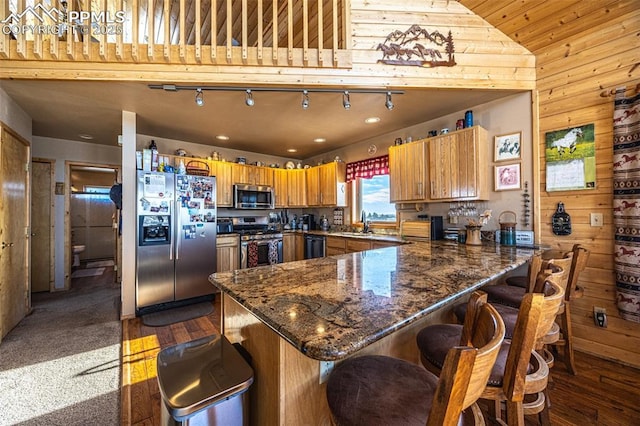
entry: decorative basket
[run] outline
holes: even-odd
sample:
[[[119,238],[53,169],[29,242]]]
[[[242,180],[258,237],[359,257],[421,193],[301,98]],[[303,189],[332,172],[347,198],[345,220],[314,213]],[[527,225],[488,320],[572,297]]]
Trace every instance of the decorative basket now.
[[[194,160],[188,162],[186,166],[186,170],[187,174],[191,175],[206,176],[210,176],[210,170],[208,164],[202,161]]]

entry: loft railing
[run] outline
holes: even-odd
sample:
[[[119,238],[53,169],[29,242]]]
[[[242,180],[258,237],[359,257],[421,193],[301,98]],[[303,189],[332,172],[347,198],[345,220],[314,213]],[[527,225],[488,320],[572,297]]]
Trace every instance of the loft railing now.
[[[2,28],[0,36],[0,58],[22,60],[61,60],[103,62],[183,64],[219,64],[255,66],[336,67],[351,67],[351,54],[348,48],[349,20],[349,0],[0,0],[0,17]]]

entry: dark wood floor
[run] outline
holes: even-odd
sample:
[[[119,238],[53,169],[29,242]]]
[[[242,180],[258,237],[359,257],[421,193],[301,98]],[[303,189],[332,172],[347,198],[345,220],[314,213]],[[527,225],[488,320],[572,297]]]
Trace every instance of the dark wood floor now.
[[[579,352],[576,356],[579,375],[575,376],[568,374],[562,363],[558,361],[552,371],[553,382],[550,386],[550,398],[553,404],[550,413],[552,425],[640,425],[640,370],[604,360]],[[160,396],[156,380],[156,367],[155,358],[160,349],[173,344],[185,342],[218,332],[219,324],[219,308],[215,306],[214,312],[209,316],[164,327],[145,327],[139,318],[125,321],[123,325],[123,378],[122,401],[122,425],[160,426]],[[539,424],[536,419],[527,418],[527,425]]]

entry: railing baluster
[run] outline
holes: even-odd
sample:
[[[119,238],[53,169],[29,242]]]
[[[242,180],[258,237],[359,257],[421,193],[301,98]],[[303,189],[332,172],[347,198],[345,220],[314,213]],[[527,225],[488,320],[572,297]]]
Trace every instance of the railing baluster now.
[[[91,59],[91,44],[92,34],[91,19],[87,19],[87,25],[83,24],[84,21],[80,21],[80,25],[79,27],[82,38],[82,53],[84,58],[88,60]],[[86,11],[91,15],[92,7],[91,0],[86,0]],[[78,10],[82,11],[82,6],[80,6]]]
[[[333,41],[332,39],[333,45],[333,60],[334,66],[338,61],[338,51],[339,47],[338,42],[338,0],[333,0],[333,19],[332,17],[333,25]]]
[[[69,16],[74,9],[73,0],[68,2],[67,3],[67,25],[66,48],[66,53],[69,58],[75,59],[75,39],[77,31],[74,23]]]
[[[259,64],[262,64],[263,60],[263,0],[259,0],[257,5],[258,9],[257,21],[258,19],[258,27],[257,48],[257,59]]]
[[[150,62],[153,62],[154,55],[155,37],[155,15],[154,0],[147,0],[147,11],[146,15],[147,25],[146,38],[147,36],[147,56]]]
[[[288,55],[287,53],[288,62],[292,64],[293,58],[293,0],[288,0],[287,10],[288,34],[287,45],[287,49]]]
[[[185,0],[180,0],[179,19],[179,56],[182,61],[186,61],[186,43],[185,39],[186,33],[186,15]]]
[[[323,36],[324,38],[323,31],[323,0],[318,0],[317,3],[318,10],[317,12],[318,42],[318,62],[321,67],[323,63],[323,41],[324,43]]]
[[[202,27],[201,16],[201,0],[195,0],[195,33],[195,58],[197,62],[201,62],[202,57],[201,56],[201,45],[202,47],[201,40]]]
[[[226,58],[228,63],[232,63],[232,45],[233,35],[232,28],[233,24],[232,19],[233,14],[232,13],[232,1],[228,0],[227,1],[226,26]]]
[[[26,58],[27,54],[26,49],[26,34],[23,32],[19,32],[21,33],[16,34],[16,53],[22,58]],[[25,10],[25,0],[18,0],[17,5],[17,10],[21,11]],[[23,16],[18,20],[17,25],[21,26],[25,24],[25,17]]]
[[[242,0],[241,20],[242,24],[242,36],[241,34],[242,44],[241,48],[242,54],[242,59],[243,63],[247,63],[248,53],[248,19],[247,4],[247,0]]]
[[[171,57],[171,7],[171,2],[168,0],[164,0],[163,9],[163,47],[163,56],[166,61],[170,61]]]
[[[116,36],[115,51],[115,55],[117,60],[123,60],[124,42],[124,29],[125,21],[120,25],[122,25],[122,30],[117,33]],[[116,0],[116,11],[123,11],[123,0]]]
[[[309,58],[309,25],[308,0],[303,0],[303,24],[302,22],[303,28],[303,63],[308,66]]]
[[[99,23],[100,27],[101,27],[105,24],[105,28],[101,28],[100,29],[99,34],[99,56],[102,61],[107,61],[107,32],[106,26],[107,22],[106,21]],[[106,16],[108,15],[107,4],[107,0],[101,0],[101,10]]]
[[[58,20],[52,23],[58,26],[58,32],[54,34],[51,34],[50,39],[49,48],[49,52],[53,60],[54,59],[58,59],[59,51],[59,39],[61,35],[60,30],[62,28],[62,22],[58,15]],[[61,11],[60,1],[54,1],[54,7]]]
[[[139,9],[138,0],[132,0],[131,7],[132,5],[132,40],[131,53],[133,60],[137,62],[139,57],[138,46],[139,48],[139,15],[140,11]]]
[[[211,58],[213,63],[217,62],[217,0],[211,0],[211,43],[210,41],[211,47]]]
[[[33,54],[35,58],[40,59],[42,58],[42,47],[43,39],[42,34],[38,31],[36,31],[34,35],[33,46]],[[34,7],[40,5],[38,6],[42,6],[41,1],[42,0],[35,0],[34,5]],[[46,24],[50,24],[50,20],[47,19]]]
[[[273,64],[277,66],[278,60],[278,16],[279,18],[278,9],[278,0],[273,0],[272,11],[273,18],[272,19],[272,54]]]
[[[4,32],[0,32],[0,58],[9,58],[9,50],[10,38],[8,33],[4,35]],[[9,4],[8,0],[0,0],[0,16],[5,17],[9,15]]]

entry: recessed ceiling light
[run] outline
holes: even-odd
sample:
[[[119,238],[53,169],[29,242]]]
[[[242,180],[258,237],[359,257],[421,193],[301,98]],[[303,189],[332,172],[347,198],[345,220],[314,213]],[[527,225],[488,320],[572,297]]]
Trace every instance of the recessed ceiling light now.
[[[86,134],[79,134],[78,136],[82,139],[88,140],[92,140],[94,137],[92,135]]]
[[[315,138],[313,141],[317,143],[321,143],[326,142],[326,138]]]
[[[380,118],[378,117],[370,117],[366,119],[365,118],[365,123],[368,124],[376,123],[380,122]]]
[[[216,138],[218,140],[226,141],[230,139],[229,136],[223,135],[217,135]]]
[[[287,152],[293,153],[297,152],[297,149],[291,148],[286,150],[288,151]]]

